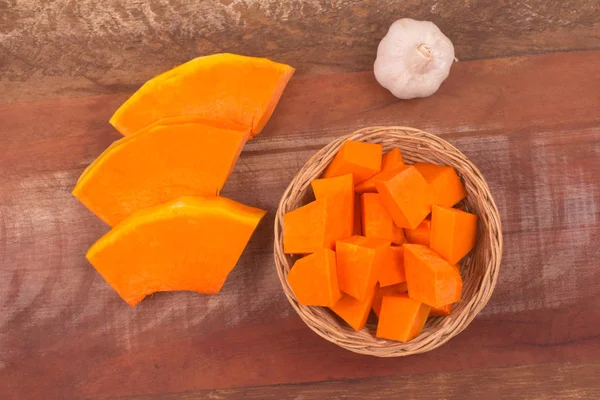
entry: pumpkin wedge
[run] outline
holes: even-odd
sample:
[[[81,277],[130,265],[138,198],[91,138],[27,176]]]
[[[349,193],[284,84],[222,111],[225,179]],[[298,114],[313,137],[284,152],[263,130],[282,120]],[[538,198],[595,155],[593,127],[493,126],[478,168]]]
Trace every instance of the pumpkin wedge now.
[[[218,293],[230,272],[234,267],[256,227],[266,212],[256,208],[246,206],[222,197],[182,197],[173,201],[139,211],[123,221],[102,237],[88,250],[86,257],[102,276],[129,305],[134,306],[146,296],[155,292],[163,291],[186,290],[209,294]]]
[[[157,76],[147,82],[122,105],[110,119],[110,123],[123,135],[128,135],[163,118],[191,114],[213,119],[230,121],[252,129],[251,137],[260,133],[272,114],[281,96],[284,89],[295,70],[290,66],[265,59],[231,54],[215,54],[194,59]]]
[[[230,174],[251,130],[245,128],[233,129],[236,125],[229,123],[218,124],[208,120],[202,124],[198,118],[195,123],[176,123],[169,125],[159,125],[135,133],[115,142],[84,171],[72,194],[108,225],[113,226],[140,209],[156,205],[184,195],[218,195]]]

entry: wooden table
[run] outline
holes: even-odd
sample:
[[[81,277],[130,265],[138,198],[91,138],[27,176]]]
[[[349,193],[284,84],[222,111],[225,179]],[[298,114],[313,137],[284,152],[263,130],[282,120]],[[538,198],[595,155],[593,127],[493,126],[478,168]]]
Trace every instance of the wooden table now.
[[[417,398],[440,399],[595,399],[600,398],[600,112],[600,13],[597,1],[529,1],[479,2],[314,0],[281,2],[264,0],[109,2],[60,0],[49,4],[32,1],[0,2],[0,399],[60,399],[83,398],[132,399],[364,399]],[[445,137],[465,153],[484,173],[500,210],[504,228],[505,252],[498,283],[490,303],[464,332],[436,351],[400,359],[380,359],[353,354],[318,337],[303,324],[286,301],[275,273],[272,254],[274,210],[288,182],[314,151],[338,136],[372,124],[414,126]],[[113,111],[146,79],[194,56],[221,51],[267,56],[298,68],[266,130],[246,147],[223,195],[270,211],[219,295],[207,296],[189,293],[157,294],[133,309],[126,305],[83,258],[87,248],[108,229],[69,194],[82,169],[120,135],[106,123]],[[459,60],[438,93],[428,99],[397,101],[374,81],[371,68],[377,43],[393,20],[402,16],[434,20],[454,42]]]

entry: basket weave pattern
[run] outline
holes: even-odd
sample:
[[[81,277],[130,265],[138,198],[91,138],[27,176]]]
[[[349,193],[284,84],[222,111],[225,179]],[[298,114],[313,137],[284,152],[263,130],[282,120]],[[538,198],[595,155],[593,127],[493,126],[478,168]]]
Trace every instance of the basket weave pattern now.
[[[480,172],[459,150],[439,137],[413,128],[401,127],[369,127],[336,139],[311,157],[294,178],[282,196],[276,215],[274,253],[277,272],[286,296],[298,314],[313,331],[324,338],[353,352],[382,357],[395,357],[421,353],[435,349],[465,329],[488,302],[497,280],[502,253],[502,235],[499,214],[486,182]],[[468,194],[461,204],[465,210],[477,214],[479,218],[477,246],[460,262],[463,281],[462,300],[454,305],[452,314],[448,317],[429,318],[421,334],[407,344],[374,337],[375,326],[368,324],[361,332],[356,332],[326,308],[299,305],[285,278],[296,257],[283,253],[283,215],[306,203],[310,197],[310,182],[319,177],[346,140],[362,141],[382,144],[384,153],[394,147],[399,148],[406,163],[423,162],[453,166],[463,182]]]

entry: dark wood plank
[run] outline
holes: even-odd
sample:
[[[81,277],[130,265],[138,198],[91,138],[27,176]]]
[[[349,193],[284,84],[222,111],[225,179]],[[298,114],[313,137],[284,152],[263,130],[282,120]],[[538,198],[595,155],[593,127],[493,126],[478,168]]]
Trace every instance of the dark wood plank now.
[[[84,259],[85,249],[108,229],[68,194],[81,170],[113,140],[119,137],[105,121],[125,96],[111,95],[0,106],[3,134],[0,149],[0,388],[7,388],[7,398],[63,398],[156,395],[178,392],[383,376],[444,373],[520,365],[594,364],[600,356],[600,294],[599,211],[600,97],[600,52],[582,52],[458,63],[441,91],[431,98],[408,102],[396,101],[376,84],[369,73],[349,73],[293,79],[266,131],[246,148],[224,192],[228,197],[269,210],[270,215],[260,227],[220,295],[206,296],[188,293],[158,294],[132,309],[119,298]],[[482,169],[495,196],[503,218],[506,246],[500,281],[489,305],[467,330],[437,351],[404,359],[375,359],[347,352],[314,335],[293,312],[282,293],[272,264],[272,216],[284,187],[309,156],[334,137],[365,125],[400,124],[426,128],[455,143]]]
[[[563,400],[576,399],[600,399],[600,384],[597,379],[600,369],[600,363],[588,364],[548,364],[449,372],[433,374],[414,374],[317,383],[244,388],[222,389],[207,391],[183,392],[169,394],[160,397],[165,400],[177,399],[186,400],[216,399],[220,400],[237,399],[283,400],[290,399],[315,400],[328,399],[363,400],[361,399],[382,400],[401,398],[412,399],[436,399],[453,400],[478,399],[535,400],[559,399]],[[143,396],[121,397],[120,400],[150,400],[156,396]]]
[[[308,1],[240,0],[203,1],[175,0],[128,1],[62,0],[47,2],[6,0],[0,4],[0,103],[130,91],[154,75],[199,55],[224,51],[270,57],[297,66],[299,74],[363,71],[371,70],[378,43],[394,20],[403,17],[434,21],[454,42],[458,59],[465,60],[559,51],[600,49],[600,11],[595,0],[510,0],[501,2],[417,0],[402,1],[312,0]]]

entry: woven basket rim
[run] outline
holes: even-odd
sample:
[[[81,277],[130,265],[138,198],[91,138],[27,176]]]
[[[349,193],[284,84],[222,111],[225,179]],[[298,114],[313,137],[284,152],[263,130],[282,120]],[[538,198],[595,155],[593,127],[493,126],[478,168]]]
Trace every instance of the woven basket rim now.
[[[496,285],[503,250],[502,228],[498,210],[485,179],[477,167],[458,149],[440,137],[415,128],[396,126],[376,126],[364,128],[334,140],[320,150],[309,159],[291,181],[281,198],[276,215],[274,225],[275,240],[274,245],[275,266],[286,297],[299,316],[315,333],[338,346],[357,353],[381,357],[395,357],[421,353],[435,349],[445,343],[465,329],[488,302]],[[310,190],[310,182],[319,177],[343,143],[349,139],[383,144],[385,150],[397,146],[408,163],[417,161],[433,162],[453,166],[465,185],[468,195],[464,203],[465,208],[479,216],[478,242],[475,249],[461,261],[464,281],[463,298],[449,317],[429,318],[425,328],[418,337],[407,343],[402,343],[375,337],[372,331],[366,328],[358,332],[349,327],[329,310],[323,307],[301,306],[297,301],[293,292],[287,283],[286,276],[293,263],[293,257],[283,253],[283,215],[301,205]]]

